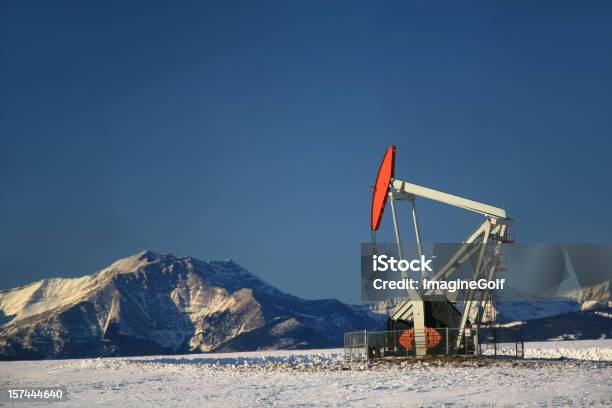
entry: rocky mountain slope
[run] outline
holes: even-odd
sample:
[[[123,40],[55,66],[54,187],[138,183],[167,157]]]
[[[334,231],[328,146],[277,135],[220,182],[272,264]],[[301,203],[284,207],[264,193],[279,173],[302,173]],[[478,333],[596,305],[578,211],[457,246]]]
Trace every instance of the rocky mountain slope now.
[[[336,300],[304,300],[284,293],[264,282],[232,261],[208,261],[157,254],[146,251],[114,263],[96,274],[70,279],[46,279],[21,287],[0,292],[0,359],[59,358],[198,352],[284,348],[305,348],[341,346],[344,332],[380,326],[382,316],[344,304]]]

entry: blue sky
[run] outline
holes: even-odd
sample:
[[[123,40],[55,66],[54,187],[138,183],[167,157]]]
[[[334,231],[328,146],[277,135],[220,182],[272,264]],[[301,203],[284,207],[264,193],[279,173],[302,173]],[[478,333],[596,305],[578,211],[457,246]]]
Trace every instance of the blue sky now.
[[[505,208],[517,224],[517,238],[523,242],[612,242],[610,163],[612,122],[612,4],[605,2],[362,2],[146,2],[17,2],[0,2],[0,288],[8,288],[46,277],[86,275],[142,249],[206,259],[232,258],[282,290],[308,298],[334,297],[355,303],[359,298],[359,242],[369,240],[370,189],[381,157],[388,144],[398,145],[396,176]],[[480,221],[478,216],[421,200],[419,207],[425,241],[459,241]],[[387,213],[378,240],[393,238]]]

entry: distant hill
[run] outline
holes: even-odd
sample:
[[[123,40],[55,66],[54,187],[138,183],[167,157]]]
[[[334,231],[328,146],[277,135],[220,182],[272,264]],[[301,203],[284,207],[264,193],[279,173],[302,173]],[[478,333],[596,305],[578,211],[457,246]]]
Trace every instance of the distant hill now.
[[[529,320],[522,325],[524,334],[525,341],[568,340],[603,339],[612,339],[612,308],[604,307],[603,308],[579,311]]]

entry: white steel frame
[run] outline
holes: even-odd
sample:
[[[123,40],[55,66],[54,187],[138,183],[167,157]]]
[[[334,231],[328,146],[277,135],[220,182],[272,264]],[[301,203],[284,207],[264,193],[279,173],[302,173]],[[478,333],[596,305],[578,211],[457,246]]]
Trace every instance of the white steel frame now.
[[[398,255],[403,258],[400,233],[395,205],[395,201],[409,200],[412,205],[412,213],[413,223],[419,255],[424,256],[416,208],[416,197],[422,197],[482,214],[485,218],[484,222],[465,240],[459,249],[439,271],[433,276],[433,280],[448,280],[460,266],[478,252],[478,256],[472,279],[477,280],[483,277],[488,280],[493,280],[498,264],[498,260],[501,250],[501,246],[507,235],[507,226],[512,223],[503,209],[455,195],[396,179],[391,179],[392,190],[389,195],[394,227],[398,248]],[[425,330],[424,302],[420,292],[413,289],[408,289],[409,300],[400,306],[392,315],[392,320],[412,320],[416,331]],[[476,322],[480,321],[489,290],[480,291],[468,290],[464,302],[464,307],[461,317],[456,347],[460,347],[463,338],[462,334],[470,317],[474,317]],[[415,350],[418,357],[426,354],[425,338],[417,341],[415,336]],[[424,292],[425,296],[433,294],[433,290]],[[422,272],[422,278],[427,278],[426,272]]]

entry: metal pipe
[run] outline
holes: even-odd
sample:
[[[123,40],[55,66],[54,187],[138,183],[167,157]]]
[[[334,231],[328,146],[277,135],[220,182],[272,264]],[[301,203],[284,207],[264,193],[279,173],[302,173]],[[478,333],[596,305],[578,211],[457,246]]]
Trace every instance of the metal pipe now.
[[[389,192],[389,195],[392,213],[393,223],[397,242],[398,248],[398,254],[400,259],[403,259],[403,253],[401,245],[400,231],[398,225],[395,207],[394,202],[394,197],[393,192]]]
[[[424,252],[423,254],[422,244],[419,225],[417,216],[416,205],[416,198],[413,196],[410,200],[412,204],[412,214],[415,232],[417,245],[419,255],[423,260]],[[423,279],[427,278],[427,272],[423,269],[421,273],[421,278]]]
[[[446,327],[446,334],[445,338],[446,342],[446,355],[449,355],[449,329],[450,328]]]

